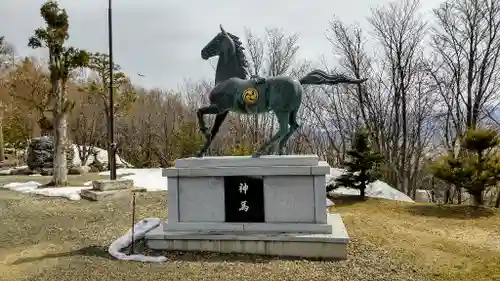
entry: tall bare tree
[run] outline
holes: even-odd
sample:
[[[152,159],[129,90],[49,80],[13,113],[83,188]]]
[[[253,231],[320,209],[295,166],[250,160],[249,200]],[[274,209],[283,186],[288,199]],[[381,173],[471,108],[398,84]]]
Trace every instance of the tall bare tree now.
[[[434,79],[434,87],[440,96],[440,109],[437,115],[437,120],[442,126],[443,143],[448,151],[460,154],[465,152],[460,145],[460,140],[467,129],[474,129],[479,125],[489,125],[485,122],[488,117],[493,125],[496,121],[494,114],[499,108],[500,98],[497,90],[500,76],[498,60],[500,53],[500,0],[458,0],[454,1],[446,0],[437,8],[433,11],[437,22],[432,31],[431,41],[433,49],[433,65],[428,67],[430,76]],[[459,203],[461,199],[461,190],[457,187],[454,193],[447,189],[446,201],[452,200],[453,194],[457,194]]]
[[[46,128],[43,123],[52,123],[46,115],[50,113],[50,90],[49,77],[45,72],[44,65],[33,58],[25,58],[14,67],[9,73],[7,78],[9,82],[7,86],[9,94],[15,99],[17,103],[27,113],[23,117],[26,124],[31,130],[31,138],[46,134]]]
[[[371,70],[371,62],[369,57],[365,50],[365,40],[362,29],[357,25],[347,26],[338,19],[334,19],[330,24],[329,33],[327,37],[334,47],[334,53],[340,56],[341,66],[356,78],[359,79],[369,77]],[[367,91],[363,89],[364,85],[359,84],[356,88],[356,95],[362,119],[367,127],[370,128],[371,126],[367,111],[369,105],[369,101],[367,95]]]
[[[437,23],[433,30],[432,43],[437,64],[432,74],[435,80],[443,101],[443,108],[450,112],[445,115],[453,127],[451,139],[455,140],[462,135],[467,128],[475,128],[491,111],[496,109],[499,102],[498,88],[500,75],[498,62],[500,53],[500,0],[447,0],[434,10]]]
[[[390,94],[393,103],[389,110],[392,115],[389,134],[389,140],[386,144],[386,158],[389,164],[388,175],[392,178],[391,183],[401,190],[409,194],[416,188],[411,185],[412,179],[412,161],[419,161],[417,155],[412,153],[416,147],[415,141],[421,139],[420,135],[411,136],[411,109],[420,103],[415,97],[419,95],[419,81],[423,55],[422,44],[426,30],[426,25],[418,14],[419,0],[405,0],[398,2],[393,2],[381,7],[372,10],[372,16],[368,19],[372,25],[384,55],[380,60],[384,62],[385,76],[386,81],[384,90]]]
[[[245,32],[247,51],[249,59],[249,71],[250,75],[254,76],[258,76],[262,75],[263,70],[264,56],[264,44],[262,40],[254,35],[249,29],[245,28]],[[259,115],[255,115],[251,117],[253,122],[253,129],[252,142],[257,145],[259,142]]]
[[[92,53],[89,58],[89,68],[97,74],[97,79],[93,80],[89,89],[89,93],[97,96],[102,104],[107,117],[109,115],[109,93],[107,91],[110,77],[109,70],[109,55],[101,53]],[[136,98],[136,94],[132,86],[129,78],[121,70],[120,65],[114,63],[113,74],[113,78],[115,100],[114,106],[115,114],[119,114],[121,110],[126,109],[130,104],[134,102]]]
[[[14,48],[10,43],[6,41],[4,36],[0,36],[0,83],[3,88],[5,84],[5,73],[8,68],[12,65],[14,53]],[[0,100],[0,161],[4,161],[5,158],[4,147],[3,122],[5,110],[7,107],[4,100]]]
[[[248,29],[245,30],[247,53],[250,65],[249,72],[252,75],[259,75],[267,77],[292,74],[296,57],[299,49],[298,44],[298,34],[294,33],[287,35],[282,29],[276,28],[266,28],[265,33],[265,39],[258,37]],[[274,116],[270,114],[265,114],[258,116],[252,116],[249,118],[246,116],[239,116],[237,123],[245,123],[247,120],[251,120],[252,141],[254,145],[258,145],[258,142],[267,135],[272,135],[274,127]]]
[[[332,111],[335,122],[329,122],[335,127],[343,140],[338,143],[336,150],[338,155],[337,159],[342,162],[345,155],[346,149],[345,145],[351,141],[347,140],[358,130],[360,126],[365,127],[370,135],[379,151],[384,124],[378,123],[385,118],[379,118],[381,113],[377,104],[377,92],[373,88],[377,83],[374,76],[372,66],[372,59],[367,53],[365,49],[366,39],[362,29],[356,25],[347,25],[338,19],[335,19],[330,22],[327,38],[333,46],[333,52],[339,59],[340,67],[341,71],[357,78],[368,78],[368,81],[362,85],[341,87],[338,97],[333,96],[329,93]],[[337,145],[332,142],[333,137],[329,135],[330,144],[333,148]]]
[[[13,45],[6,40],[4,36],[0,36],[0,74],[5,74],[5,70],[9,69],[13,64],[14,60],[14,56],[15,54]]]
[[[74,105],[67,99],[66,92],[66,86],[72,70],[76,68],[88,65],[88,54],[84,51],[71,47],[66,47],[65,43],[69,37],[68,31],[69,27],[68,15],[64,9],[60,8],[58,2],[54,1],[48,1],[40,8],[40,13],[46,24],[46,28],[39,28],[34,31],[34,36],[30,37],[28,45],[33,48],[47,47],[49,51],[49,64],[51,88],[50,94],[53,99],[53,105],[52,112],[54,123],[54,158],[53,177],[49,185],[60,186],[67,185],[67,161],[66,157],[67,141],[67,122],[66,115],[71,110]]]

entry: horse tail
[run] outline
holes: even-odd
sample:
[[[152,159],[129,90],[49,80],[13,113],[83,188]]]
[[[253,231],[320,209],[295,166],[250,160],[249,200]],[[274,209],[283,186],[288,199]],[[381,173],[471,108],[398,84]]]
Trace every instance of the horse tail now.
[[[321,70],[314,70],[309,73],[299,80],[300,84],[305,85],[320,85],[325,84],[329,85],[342,84],[360,84],[366,81],[366,78],[360,79],[356,79],[350,78],[342,74],[337,74],[331,75]]]

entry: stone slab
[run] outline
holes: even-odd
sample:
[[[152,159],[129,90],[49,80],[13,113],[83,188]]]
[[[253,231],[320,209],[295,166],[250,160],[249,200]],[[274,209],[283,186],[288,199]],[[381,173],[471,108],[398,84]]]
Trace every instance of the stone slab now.
[[[164,223],[160,225],[146,234],[146,240],[149,248],[162,250],[197,251],[219,252],[226,253],[241,253],[280,256],[284,256],[314,258],[322,258],[343,259],[347,259],[347,245],[349,242],[349,238],[342,220],[338,214],[328,214],[328,222],[331,226],[331,233],[325,234],[297,233],[276,233],[248,232],[230,231],[226,232],[170,231],[164,229]]]
[[[329,201],[326,195],[325,181],[325,176],[314,176],[313,181],[314,181],[313,185],[314,195],[314,202],[315,222],[320,224],[327,223],[327,212],[326,210],[328,206],[327,202]],[[325,205],[321,202],[325,199]]]
[[[330,168],[326,162],[321,164],[321,166],[282,166],[260,167],[221,167],[199,168],[167,168],[162,170],[162,177],[212,177],[235,176],[281,176],[304,175],[310,176],[311,175],[324,175],[329,174]]]
[[[325,208],[323,200],[319,202],[314,202],[314,192],[313,181],[314,177],[294,175],[292,176],[275,176],[265,178],[264,183],[265,221],[271,223],[295,223],[299,224],[308,223],[313,224],[315,221],[315,204],[320,204],[324,210]]]
[[[185,158],[176,160],[175,167],[178,168],[205,168],[228,167],[260,167],[283,166],[318,166],[319,157],[316,155],[266,155],[258,158],[253,158],[250,156],[219,156],[195,158],[197,157]]]
[[[224,236],[219,236],[218,239],[210,239],[200,238],[196,240],[171,239],[157,240],[147,240],[147,246],[152,249],[174,251],[216,252],[221,253],[228,253],[251,254],[272,256],[305,258],[318,259],[347,260],[347,244],[343,243],[334,243],[319,241],[320,242],[306,241],[291,241],[269,240],[253,239],[249,240],[237,239],[219,239]],[[238,238],[253,237],[252,233],[241,236]]]
[[[112,199],[120,198],[131,195],[132,191],[128,189],[112,190],[105,191],[101,191],[89,189],[85,189],[81,191],[80,196],[85,199],[95,201],[107,200]]]
[[[177,177],[168,177],[167,179],[168,189],[168,193],[167,197],[168,205],[167,204],[168,212],[168,218],[170,222],[178,222],[179,220],[179,187],[178,185],[179,181]]]
[[[96,180],[92,182],[93,186],[93,190],[103,191],[120,190],[132,188],[134,184],[133,180],[129,179],[120,179],[112,180],[104,179],[102,180]]]
[[[325,175],[330,174],[330,169],[331,169],[329,165],[326,161],[319,161],[317,166],[313,167],[311,167],[311,175]]]
[[[202,221],[205,222],[221,222],[225,220],[224,203],[224,194],[223,179],[219,178],[187,178],[178,182],[177,204],[178,208],[178,220],[184,222]],[[173,201],[176,199],[169,196]]]
[[[188,222],[168,223],[168,222],[164,224],[164,231],[179,231],[202,232],[232,231],[237,232],[252,232],[275,233],[293,232],[300,233],[310,233],[327,234],[332,232],[332,227],[328,224],[300,223],[233,223],[217,222],[213,223],[207,222]]]

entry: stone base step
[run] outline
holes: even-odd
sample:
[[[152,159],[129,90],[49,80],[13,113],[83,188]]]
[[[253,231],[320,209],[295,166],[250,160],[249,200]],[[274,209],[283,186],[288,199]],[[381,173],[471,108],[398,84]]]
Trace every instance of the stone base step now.
[[[270,223],[266,222],[262,223],[223,223],[206,222],[208,223],[200,222],[180,222],[170,223],[166,222],[163,227],[163,231],[187,231],[191,232],[195,231],[208,232],[225,232],[229,231],[234,232],[272,232],[276,233],[285,232],[293,232],[310,233],[327,234],[332,233],[332,226],[328,224],[304,223]]]
[[[104,179],[100,180],[97,180],[93,181],[93,190],[103,191],[120,190],[132,188],[134,184],[133,180],[129,179],[117,179],[115,180]]]
[[[337,214],[328,214],[328,222],[331,226],[331,233],[325,234],[299,233],[242,232],[226,231],[225,232],[171,231],[164,229],[164,223],[160,225],[146,234],[146,240],[149,248],[161,250],[198,251],[229,253],[240,253],[289,257],[319,258],[340,259],[347,259],[347,246],[349,242],[349,238],[341,217]]]
[[[84,189],[83,191],[82,189],[80,196],[85,199],[95,201],[97,201],[120,198],[131,195],[132,191],[127,189],[113,190],[103,191],[88,189]]]

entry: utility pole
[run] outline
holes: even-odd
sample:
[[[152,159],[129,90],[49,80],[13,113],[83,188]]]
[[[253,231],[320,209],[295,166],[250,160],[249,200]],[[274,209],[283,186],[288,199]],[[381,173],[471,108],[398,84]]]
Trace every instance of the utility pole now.
[[[108,133],[109,142],[108,153],[108,160],[110,171],[110,180],[116,180],[116,144],[114,138],[114,100],[113,77],[113,70],[114,66],[113,57],[113,47],[112,40],[113,42],[112,31],[112,0],[108,0],[108,16],[109,48],[109,100]]]

